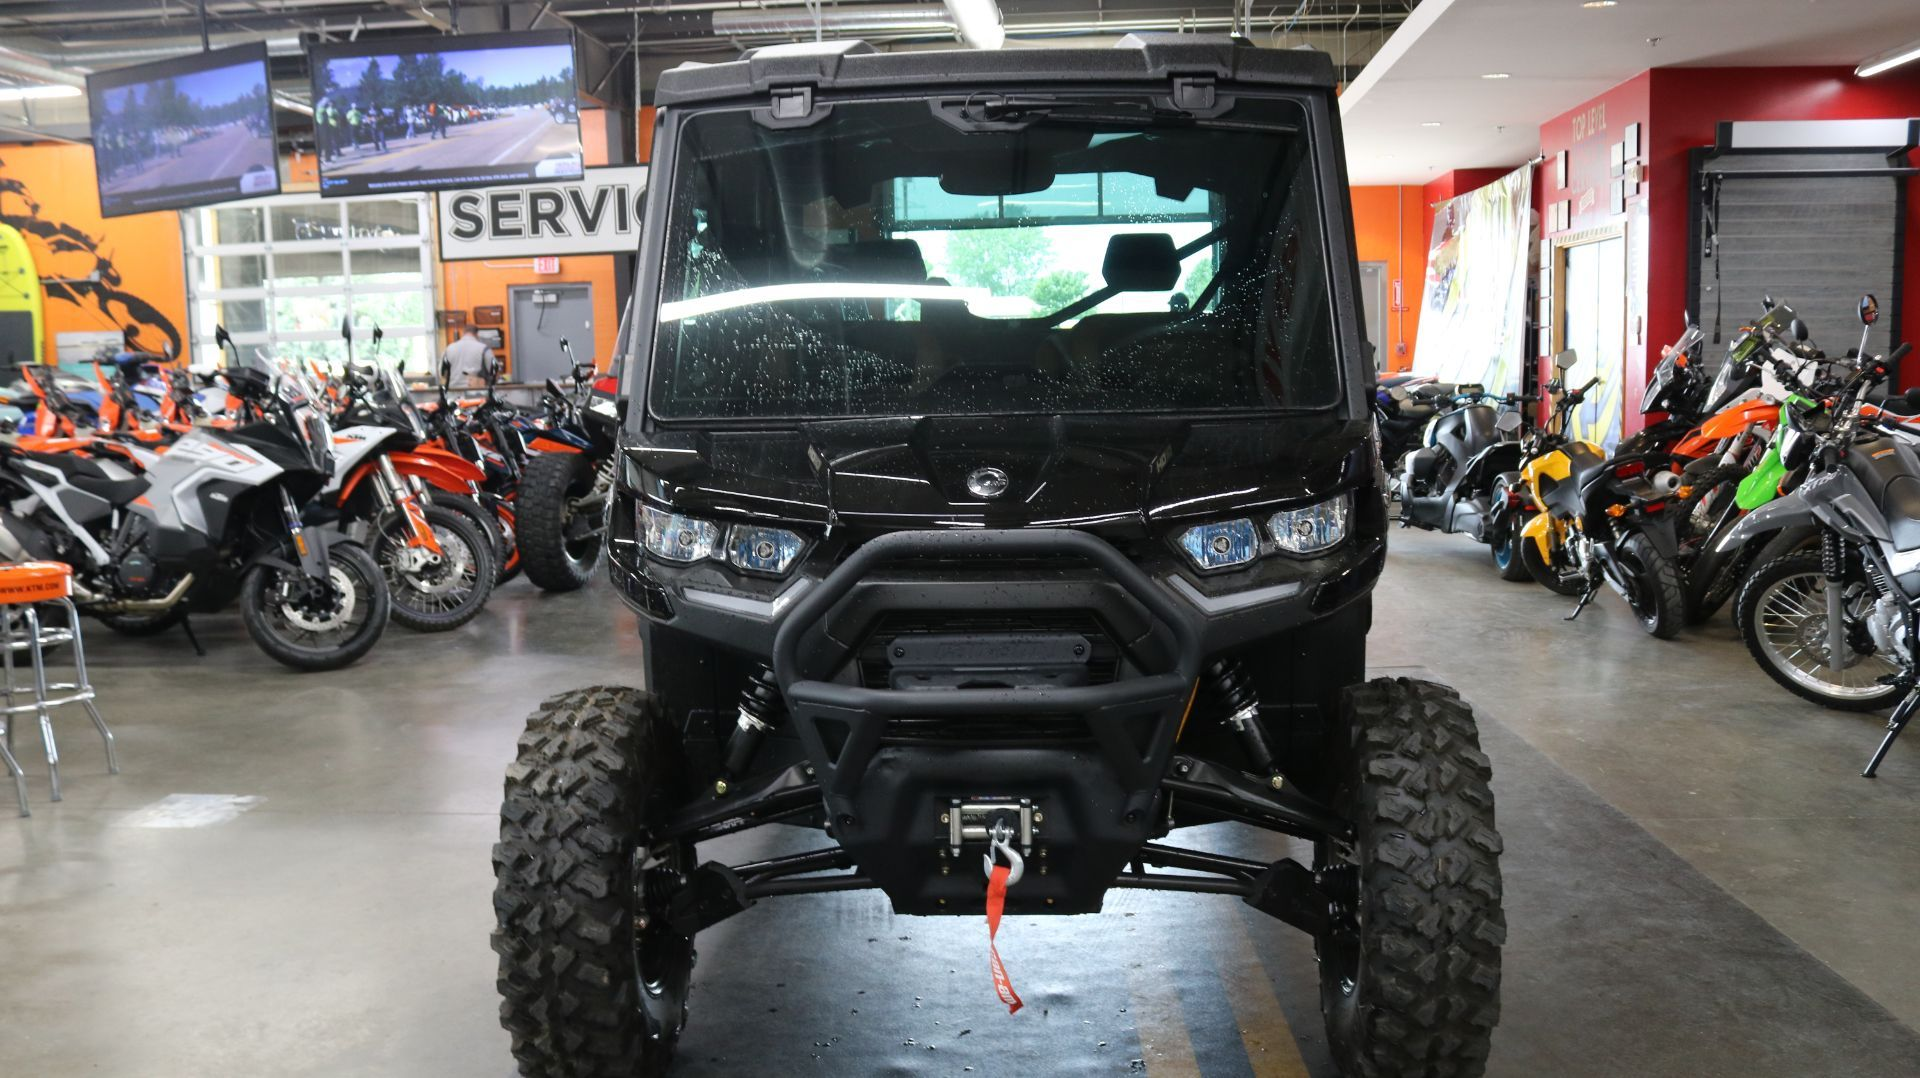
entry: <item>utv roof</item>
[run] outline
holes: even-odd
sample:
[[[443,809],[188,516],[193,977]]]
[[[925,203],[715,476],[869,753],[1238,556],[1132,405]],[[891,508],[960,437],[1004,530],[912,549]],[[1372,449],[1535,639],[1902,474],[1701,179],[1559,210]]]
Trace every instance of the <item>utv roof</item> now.
[[[1165,82],[1173,78],[1212,78],[1218,81],[1330,89],[1336,85],[1332,60],[1319,50],[1264,50],[1225,36],[1169,34],[1130,34],[1111,48],[1047,48],[999,50],[954,50],[881,53],[863,41],[845,41],[775,46],[752,51],[736,61],[714,64],[689,63],[661,74],[654,102],[664,105],[764,96],[773,89],[808,85],[824,89],[971,88],[1006,83]]]

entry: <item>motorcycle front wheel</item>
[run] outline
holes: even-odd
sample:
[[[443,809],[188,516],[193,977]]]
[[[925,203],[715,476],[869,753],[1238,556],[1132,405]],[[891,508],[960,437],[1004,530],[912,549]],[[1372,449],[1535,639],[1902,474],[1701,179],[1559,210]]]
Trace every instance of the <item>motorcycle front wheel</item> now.
[[[355,662],[374,646],[384,631],[391,611],[390,597],[379,564],[357,544],[336,543],[327,548],[328,570],[325,579],[314,580],[297,571],[264,564],[253,565],[242,577],[240,592],[241,613],[250,636],[267,655],[290,667],[305,671],[335,670]]]
[[[1534,578],[1524,560],[1522,547],[1532,543],[1522,537],[1518,520],[1510,518],[1498,526],[1490,542],[1492,561],[1501,579],[1516,582],[1524,582]]]
[[[438,553],[409,545],[411,527],[405,515],[396,512],[383,517],[372,540],[374,558],[382,570],[392,602],[391,620],[409,629],[424,632],[450,631],[471,621],[484,608],[494,585],[496,570],[492,537],[475,521],[455,509],[434,502],[422,511],[439,547]]]
[[[1908,690],[1911,677],[1898,662],[1874,650],[1862,631],[1849,630],[1849,653],[1836,671],[1828,660],[1827,635],[1826,578],[1819,549],[1799,551],[1768,562],[1753,573],[1739,593],[1736,613],[1749,651],[1770,678],[1797,696],[1836,710],[1869,711],[1894,706]]]
[[[1569,597],[1581,595],[1585,587],[1577,578],[1571,581],[1563,578],[1557,566],[1547,561],[1542,555],[1536,542],[1524,537],[1520,541],[1520,559],[1527,572],[1535,581],[1556,594]]]

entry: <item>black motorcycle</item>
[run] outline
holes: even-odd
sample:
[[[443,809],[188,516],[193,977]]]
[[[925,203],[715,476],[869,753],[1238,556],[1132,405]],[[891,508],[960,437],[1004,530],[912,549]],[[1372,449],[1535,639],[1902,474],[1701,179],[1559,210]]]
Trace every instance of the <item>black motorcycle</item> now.
[[[1502,476],[1511,483],[1522,459],[1522,436],[1525,428],[1524,405],[1539,398],[1514,394],[1495,396],[1476,386],[1461,386],[1452,400],[1455,407],[1430,419],[1423,447],[1406,455],[1401,472],[1401,526],[1464,534],[1491,547],[1494,564],[1504,579],[1518,582],[1532,579],[1518,555],[1519,516],[1495,511],[1504,507]]]

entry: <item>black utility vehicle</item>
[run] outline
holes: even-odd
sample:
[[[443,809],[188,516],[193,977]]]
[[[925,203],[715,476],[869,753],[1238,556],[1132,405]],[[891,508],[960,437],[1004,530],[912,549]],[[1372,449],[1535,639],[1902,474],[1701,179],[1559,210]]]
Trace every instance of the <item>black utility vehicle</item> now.
[[[1115,886],[1236,897],[1315,936],[1329,1039],[1348,1075],[1479,1075],[1496,1021],[1504,924],[1491,777],[1468,706],[1434,683],[1363,677],[1371,589],[1384,563],[1386,518],[1331,64],[1324,55],[1190,37],[1131,37],[1114,49],[876,54],[858,43],[784,47],[664,75],[624,387],[625,417],[607,535],[613,584],[641,616],[648,690],[601,686],[557,695],[533,714],[508,777],[495,869],[503,1019],[524,1075],[661,1075],[684,1023],[697,931],[773,897],[877,887],[900,913],[982,916],[993,875],[1012,914],[1095,913]],[[1310,862],[1240,858],[1166,844],[1174,828],[1227,820],[1311,841]],[[745,865],[701,861],[700,842],[774,821],[820,829],[819,850]]]

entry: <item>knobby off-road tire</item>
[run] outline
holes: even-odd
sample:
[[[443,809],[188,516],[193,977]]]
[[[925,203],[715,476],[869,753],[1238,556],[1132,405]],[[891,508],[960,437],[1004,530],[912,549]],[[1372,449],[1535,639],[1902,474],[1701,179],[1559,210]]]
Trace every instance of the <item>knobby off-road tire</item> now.
[[[1493,564],[1501,579],[1512,582],[1525,582],[1535,579],[1525,563],[1522,546],[1531,542],[1520,535],[1520,522],[1510,516],[1499,528],[1489,543]]]
[[[1870,711],[1893,707],[1908,691],[1910,678],[1882,686],[1877,679],[1899,673],[1896,665],[1871,655],[1838,676],[1817,670],[1794,671],[1795,644],[1804,649],[1817,648],[1825,627],[1825,584],[1821,551],[1816,548],[1780,556],[1759,567],[1742,585],[1736,603],[1736,618],[1751,656],[1776,683],[1797,696],[1835,710]],[[1800,611],[1807,611],[1811,618],[1802,624]],[[1804,598],[1794,595],[1804,588]]]
[[[371,552],[383,570],[391,599],[393,623],[418,632],[445,632],[464,626],[480,613],[491,595],[497,573],[493,539],[484,527],[463,513],[436,501],[424,507],[422,516],[441,547],[438,562],[413,574],[400,566],[407,554],[411,528],[403,514],[393,513],[376,523]]]
[[[682,844],[653,868],[639,869],[637,853],[649,824],[662,818],[683,798],[685,769],[677,737],[655,697],[636,689],[601,686],[565,693],[547,700],[531,715],[505,782],[500,839],[494,850],[496,924],[491,945],[497,954],[502,1026],[511,1034],[513,1053],[525,1078],[654,1078],[665,1073],[686,1016],[685,1001],[694,959],[692,939],[671,932],[662,913],[665,886],[691,867],[692,849]]]
[[[514,551],[512,541],[496,515],[471,498],[437,491],[432,496],[432,505],[445,507],[468,518],[486,533],[494,556],[495,570],[494,587],[508,581],[513,574],[507,570],[507,564],[512,558]]]
[[[604,548],[604,533],[590,542],[569,536],[575,531],[573,501],[587,494],[594,482],[597,462],[583,453],[544,453],[533,456],[522,474],[516,503],[517,538],[526,575],[536,586],[549,591],[571,591],[586,586]]]
[[[1631,574],[1633,599],[1628,604],[1636,619],[1648,633],[1658,639],[1673,639],[1687,623],[1687,601],[1677,565],[1659,552],[1644,534],[1635,533],[1622,540],[1619,555]]]
[[[1356,906],[1350,934],[1336,929],[1318,939],[1322,1008],[1335,1060],[1349,1078],[1475,1078],[1483,1073],[1500,1009],[1501,949],[1506,936],[1499,857],[1503,847],[1496,825],[1489,759],[1480,751],[1473,712],[1450,688],[1402,678],[1372,680],[1348,690],[1341,739],[1331,757],[1336,773],[1335,807],[1357,830],[1353,845],[1321,843],[1315,870],[1347,877]]]

